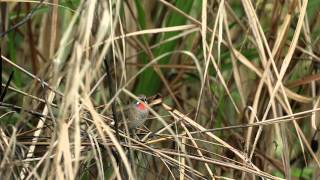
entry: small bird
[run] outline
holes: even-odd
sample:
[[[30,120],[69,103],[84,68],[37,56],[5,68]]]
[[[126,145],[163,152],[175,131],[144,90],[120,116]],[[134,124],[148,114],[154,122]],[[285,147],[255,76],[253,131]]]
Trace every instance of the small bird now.
[[[123,118],[124,120],[123,115],[125,116],[125,120],[127,124],[128,129],[131,130],[135,129],[142,126],[145,122],[146,121],[149,114],[149,109],[146,107],[148,103],[145,95],[139,95],[138,98],[141,101],[136,101],[123,109],[123,114],[120,112],[117,113],[117,117],[121,118],[120,119],[120,125],[122,125],[124,123]]]

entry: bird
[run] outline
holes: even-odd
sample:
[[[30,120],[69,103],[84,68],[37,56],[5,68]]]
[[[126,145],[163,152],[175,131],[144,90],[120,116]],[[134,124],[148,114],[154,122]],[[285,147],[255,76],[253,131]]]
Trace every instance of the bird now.
[[[129,130],[133,130],[138,128],[142,126],[145,122],[147,119],[149,114],[149,110],[147,107],[148,104],[147,99],[145,95],[140,95],[136,97],[138,97],[139,101],[135,101],[124,108],[122,112],[117,112],[117,117],[119,117],[120,122],[120,126],[125,127],[124,124],[125,122]]]

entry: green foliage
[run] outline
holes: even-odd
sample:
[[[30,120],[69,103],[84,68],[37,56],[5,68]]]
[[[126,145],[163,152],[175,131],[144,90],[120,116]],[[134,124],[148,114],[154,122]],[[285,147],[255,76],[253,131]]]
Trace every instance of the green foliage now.
[[[309,18],[314,17],[315,17],[315,14],[318,13],[319,13],[320,1],[316,0],[309,0],[307,8],[307,14]]]
[[[159,77],[155,71],[151,68],[147,68],[139,77],[139,81],[135,90],[136,94],[142,94],[151,95],[157,92],[161,86],[161,82]],[[165,20],[164,25],[166,27],[170,27],[185,24],[186,18],[182,16],[175,12],[169,12]],[[176,46],[179,41],[177,39],[159,47],[152,51],[155,58],[165,53],[174,51]],[[193,3],[192,1],[177,0],[175,6],[181,10],[187,13],[190,11]],[[157,35],[156,42],[160,42],[160,40],[167,39],[174,36],[178,34],[178,32],[168,32],[163,34]],[[144,63],[149,62],[148,58],[145,54],[138,57]],[[159,62],[159,64],[168,64],[170,61],[170,57],[167,57]],[[139,23],[142,28],[144,23],[143,17],[139,17]],[[145,13],[139,12],[139,15]],[[142,10],[139,7],[138,10]],[[138,4],[140,3],[135,3]]]
[[[20,35],[14,32],[10,32],[8,35],[8,49],[9,57],[13,62],[17,62],[16,57],[17,50],[23,39],[22,38]],[[22,76],[19,70],[17,70],[14,72],[14,76],[13,81],[17,87],[21,88],[23,80],[22,81]]]
[[[302,168],[304,169],[298,168],[293,168],[292,171],[292,176],[300,179],[302,178],[305,179],[312,179],[312,177],[314,170],[313,168]]]

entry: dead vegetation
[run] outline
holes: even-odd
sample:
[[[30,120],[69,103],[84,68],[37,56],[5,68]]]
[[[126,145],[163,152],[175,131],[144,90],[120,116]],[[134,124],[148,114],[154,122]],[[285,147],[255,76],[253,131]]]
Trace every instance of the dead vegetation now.
[[[221,179],[319,179],[320,167],[318,147],[319,127],[319,61],[320,3],[316,0],[269,1],[205,0],[200,1],[184,0],[134,0],[111,0],[107,1],[87,0],[16,1],[6,0],[0,2],[1,10],[1,45],[0,152],[0,179]],[[151,114],[144,127],[137,129],[135,137],[123,129],[114,128],[111,107],[118,109],[133,101],[140,94],[147,94]]]

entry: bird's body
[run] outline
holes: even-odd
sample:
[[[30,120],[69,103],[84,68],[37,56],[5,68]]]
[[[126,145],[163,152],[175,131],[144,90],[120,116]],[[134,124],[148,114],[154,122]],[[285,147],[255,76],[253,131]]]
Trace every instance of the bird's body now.
[[[123,113],[120,112],[119,111],[117,116],[120,118],[120,125],[126,123],[127,126],[129,130],[135,129],[142,126],[145,122],[149,114],[149,111],[147,107],[147,101],[145,96],[143,95],[137,97],[141,101],[136,101],[136,102],[131,104],[125,108],[123,109]]]

